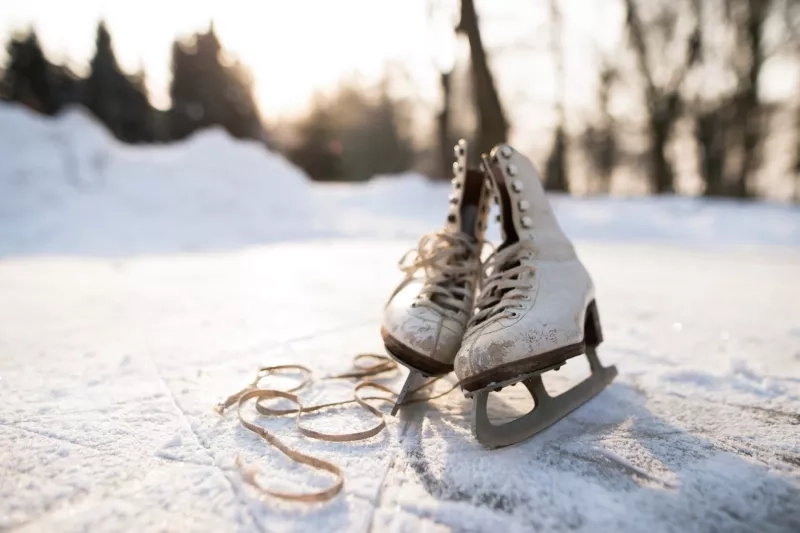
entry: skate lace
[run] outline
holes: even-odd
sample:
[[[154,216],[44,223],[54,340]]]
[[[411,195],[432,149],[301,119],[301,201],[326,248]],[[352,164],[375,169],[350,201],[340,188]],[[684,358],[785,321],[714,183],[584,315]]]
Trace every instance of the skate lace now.
[[[415,305],[430,308],[442,314],[448,314],[468,311],[464,303],[471,304],[474,280],[481,267],[480,257],[483,246],[475,242],[474,238],[462,232],[450,233],[440,231],[424,235],[416,248],[405,253],[398,263],[400,269],[405,273],[406,277],[391,295],[390,300],[411,281],[416,278],[419,271],[424,271],[425,280]]]
[[[307,406],[297,393],[312,384],[312,370],[306,366],[293,364],[263,367],[258,370],[253,381],[216,406],[215,411],[222,416],[229,408],[235,407],[239,421],[245,428],[254,433],[293,461],[330,474],[335,479],[327,488],[310,492],[286,492],[265,486],[259,478],[280,477],[276,472],[266,477],[255,466],[247,464],[237,454],[235,463],[246,483],[254,487],[262,494],[286,500],[308,502],[325,502],[336,496],[344,486],[344,473],[338,465],[322,458],[303,452],[287,444],[251,417],[244,415],[245,405],[254,402],[255,412],[266,417],[294,415],[296,429],[303,435],[309,438],[331,442],[349,442],[367,439],[379,434],[386,426],[385,414],[370,402],[394,402],[399,395],[390,388],[374,380],[391,377],[397,373],[398,365],[387,356],[367,353],[358,355],[354,358],[352,370],[345,373],[327,376],[322,380],[347,379],[358,379],[349,399]],[[342,408],[356,405],[378,419],[370,428],[347,433],[328,433],[313,429],[304,423],[304,414],[338,408]],[[444,376],[438,376],[411,391],[403,405],[430,401],[447,395],[458,387],[458,382],[436,392],[430,389]],[[296,385],[287,389],[266,388],[261,385],[262,379],[289,371],[301,375],[303,379]],[[265,405],[267,401],[277,399],[287,400],[295,404],[295,408],[279,409]],[[376,391],[382,395],[364,396],[363,390]],[[427,395],[420,392],[429,388]]]
[[[529,298],[526,291],[532,289],[529,278],[533,276],[536,270],[534,266],[522,263],[523,256],[537,253],[536,248],[528,241],[521,241],[493,252],[486,260],[481,278],[481,291],[476,301],[475,307],[479,310],[468,322],[467,328],[472,327],[511,309],[519,306],[519,301]]]

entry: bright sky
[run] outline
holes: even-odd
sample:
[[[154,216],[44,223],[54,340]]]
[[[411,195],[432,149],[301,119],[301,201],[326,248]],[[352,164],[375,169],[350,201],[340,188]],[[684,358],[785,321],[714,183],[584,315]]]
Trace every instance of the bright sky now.
[[[49,55],[56,61],[66,60],[78,70],[85,70],[94,49],[95,25],[102,16],[107,20],[120,64],[129,71],[144,65],[155,104],[168,106],[169,56],[174,36],[206,28],[212,17],[223,44],[252,69],[264,112],[268,115],[296,112],[302,108],[315,90],[332,86],[346,74],[359,73],[369,79],[380,77],[386,60],[396,60],[413,69],[427,91],[435,90],[430,26],[426,12],[427,0],[250,1],[170,0],[105,1],[101,0],[26,0],[26,2],[0,2],[0,36],[33,23]]]
[[[94,31],[98,20],[104,16],[110,29],[119,61],[129,71],[145,66],[153,99],[161,107],[168,106],[169,58],[171,44],[176,35],[187,34],[206,27],[212,17],[222,42],[252,69],[265,115],[280,115],[300,111],[315,90],[329,88],[348,74],[357,73],[369,80],[380,76],[388,59],[408,68],[422,99],[433,98],[437,90],[436,62],[446,62],[453,53],[452,22],[448,19],[455,16],[457,0],[438,0],[433,21],[428,15],[431,0],[301,0],[281,1],[139,0],[135,2],[114,0],[27,0],[0,2],[0,36],[4,37],[11,31],[33,24],[52,60],[68,62],[79,71],[85,71],[94,48]],[[489,2],[479,2],[486,41],[501,46],[523,40],[545,53],[547,45],[545,3],[502,0],[491,4],[491,12],[482,10]],[[597,26],[597,11],[590,0],[573,0],[570,20],[587,29]],[[503,52],[503,60],[513,60],[518,51]]]
[[[357,74],[367,81],[379,79],[389,60],[407,69],[416,98],[435,103],[438,92],[437,64],[451,62],[454,46],[452,27],[459,0],[178,0],[40,0],[8,1],[0,2],[0,39],[4,40],[11,31],[34,25],[51,60],[68,63],[84,74],[94,50],[95,26],[101,17],[107,21],[120,65],[130,71],[145,67],[152,100],[159,107],[168,107],[170,49],[175,36],[205,29],[212,17],[224,46],[238,56],[253,72],[258,98],[265,118],[276,118],[301,112],[315,91],[330,89],[345,76]],[[529,0],[477,0],[485,44],[489,49],[502,95],[517,128],[525,122],[542,124],[542,109],[551,107],[556,91],[548,51],[548,2]],[[601,52],[614,50],[623,34],[622,1],[562,0],[567,79],[566,98],[574,115],[594,107],[595,66]],[[438,6],[432,19],[427,15],[431,4]],[[794,92],[797,83],[792,78],[786,84]],[[530,120],[531,114],[539,114],[537,121]]]

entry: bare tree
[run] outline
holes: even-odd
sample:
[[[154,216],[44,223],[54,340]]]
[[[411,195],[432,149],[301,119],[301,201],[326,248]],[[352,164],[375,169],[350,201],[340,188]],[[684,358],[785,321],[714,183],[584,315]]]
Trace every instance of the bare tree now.
[[[763,43],[763,28],[770,8],[771,0],[724,0],[719,5],[722,9],[721,16],[711,17],[713,22],[729,25],[734,37],[732,45],[714,54],[724,58],[724,67],[733,74],[735,85],[731,93],[721,97],[716,96],[713,101],[698,104],[695,135],[700,148],[700,170],[706,185],[705,194],[709,196],[724,196],[747,197],[752,195],[751,178],[759,163],[761,147],[763,142],[765,114],[758,97],[758,84],[765,58]]]
[[[619,151],[615,133],[616,123],[610,111],[610,102],[611,92],[618,76],[618,72],[612,65],[605,61],[600,71],[597,92],[597,105],[600,116],[595,125],[589,125],[581,135],[581,142],[583,150],[592,168],[595,179],[590,181],[589,188],[599,193],[606,194],[610,191],[612,175],[619,156]]]
[[[451,113],[451,72],[440,72],[440,83],[442,98],[442,105],[437,115],[437,141],[439,156],[439,172],[442,177],[451,176],[450,163],[453,158],[452,148],[454,139],[452,138],[451,131],[450,117]]]
[[[643,79],[646,107],[649,144],[650,177],[651,189],[656,193],[669,193],[674,191],[674,172],[666,152],[667,146],[672,136],[675,123],[681,111],[681,87],[688,72],[697,59],[700,51],[700,31],[698,23],[688,37],[682,59],[667,78],[666,84],[659,84],[656,78],[652,62],[652,51],[647,38],[649,34],[659,34],[665,43],[674,40],[676,22],[680,14],[679,10],[688,6],[677,0],[660,0],[649,4],[658,8],[658,14],[650,25],[646,25],[641,16],[636,0],[625,0],[627,33],[636,58],[637,67]],[[663,50],[659,50],[661,61],[663,61]]]
[[[751,194],[748,186],[749,178],[758,163],[762,132],[762,115],[757,92],[759,79],[764,60],[761,44],[764,24],[771,0],[729,0],[731,4],[740,4],[736,20],[738,50],[737,55],[741,57],[748,57],[747,66],[739,79],[739,88],[736,98],[736,110],[737,120],[741,125],[741,134],[742,154],[741,161],[734,184],[733,195],[744,198]]]
[[[795,57],[795,61],[800,61],[800,0],[784,0],[782,13],[792,47],[792,51]],[[800,203],[800,85],[798,85],[797,99],[795,102],[795,140],[796,146],[795,150],[793,167],[791,170],[794,174],[794,201]]]
[[[508,126],[490,68],[482,41],[478,23],[478,19],[473,0],[461,0],[461,10],[459,23],[456,28],[456,32],[466,35],[469,43],[474,96],[478,117],[477,148],[479,152],[487,152],[497,143],[505,142],[507,138]]]
[[[550,0],[549,4],[550,16],[550,49],[554,64],[556,88],[555,106],[557,117],[557,121],[552,145],[545,169],[545,187],[550,190],[565,192],[569,190],[569,185],[567,163],[567,144],[565,106],[565,90],[562,30],[562,17],[557,0]]]

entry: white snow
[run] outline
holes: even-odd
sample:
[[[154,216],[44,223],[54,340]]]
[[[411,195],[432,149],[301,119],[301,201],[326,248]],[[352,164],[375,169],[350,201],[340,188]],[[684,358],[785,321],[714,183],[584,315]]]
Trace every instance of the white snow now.
[[[301,363],[313,367],[318,378],[347,370],[355,353],[383,350],[378,331],[384,299],[400,278],[395,262],[420,234],[442,224],[448,184],[433,184],[416,175],[378,178],[364,185],[314,185],[286,161],[256,145],[233,141],[219,131],[204,132],[177,146],[131,148],[114,142],[82,111],[47,120],[16,107],[0,106],[0,528],[15,531],[489,531],[799,531],[800,519],[800,211],[796,206],[678,198],[554,198],[557,214],[595,279],[606,341],[599,350],[604,363],[617,365],[620,375],[606,391],[555,426],[521,445],[495,451],[482,450],[469,433],[470,402],[458,394],[403,410],[380,436],[359,443],[329,443],[302,438],[290,417],[264,420],[265,426],[288,443],[344,467],[345,491],[328,504],[308,505],[258,499],[233,466],[236,454],[262,468],[264,484],[288,490],[325,486],[330,479],[295,464],[239,426],[232,414],[218,418],[212,406],[248,382],[259,364]],[[353,409],[308,416],[307,424],[318,429],[346,432],[372,425],[371,415]],[[301,394],[307,403],[350,397],[352,381],[319,379]],[[580,359],[544,377],[551,389],[563,389],[588,371]],[[505,389],[491,407],[498,416],[509,416],[526,402],[521,386]],[[387,381],[397,390],[401,376]]]

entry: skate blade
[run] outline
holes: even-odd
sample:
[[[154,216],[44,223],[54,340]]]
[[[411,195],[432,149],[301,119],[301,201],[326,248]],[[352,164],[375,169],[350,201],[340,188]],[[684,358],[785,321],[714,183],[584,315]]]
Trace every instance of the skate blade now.
[[[492,424],[488,417],[488,397],[490,393],[510,383],[495,384],[472,393],[474,399],[472,425],[473,434],[481,445],[490,449],[511,445],[527,439],[544,430],[582,405],[605,389],[618,374],[615,366],[605,367],[601,364],[594,347],[587,347],[586,356],[589,360],[592,375],[571,389],[555,397],[551,397],[545,389],[540,374],[559,365],[517,378],[514,382],[522,381],[535,401],[535,406],[530,412],[510,422],[499,425]]]
[[[484,388],[473,391],[463,391],[465,398],[472,398],[477,394],[484,392],[498,392],[503,388],[522,382],[528,379],[542,374],[548,371],[555,370],[559,370],[565,363],[561,362],[530,373],[525,374],[500,382],[494,382]]]
[[[426,383],[428,376],[416,370],[409,368],[409,373],[393,407],[391,412],[391,416],[395,416],[399,409],[406,401],[406,397],[414,391],[421,387]]]

